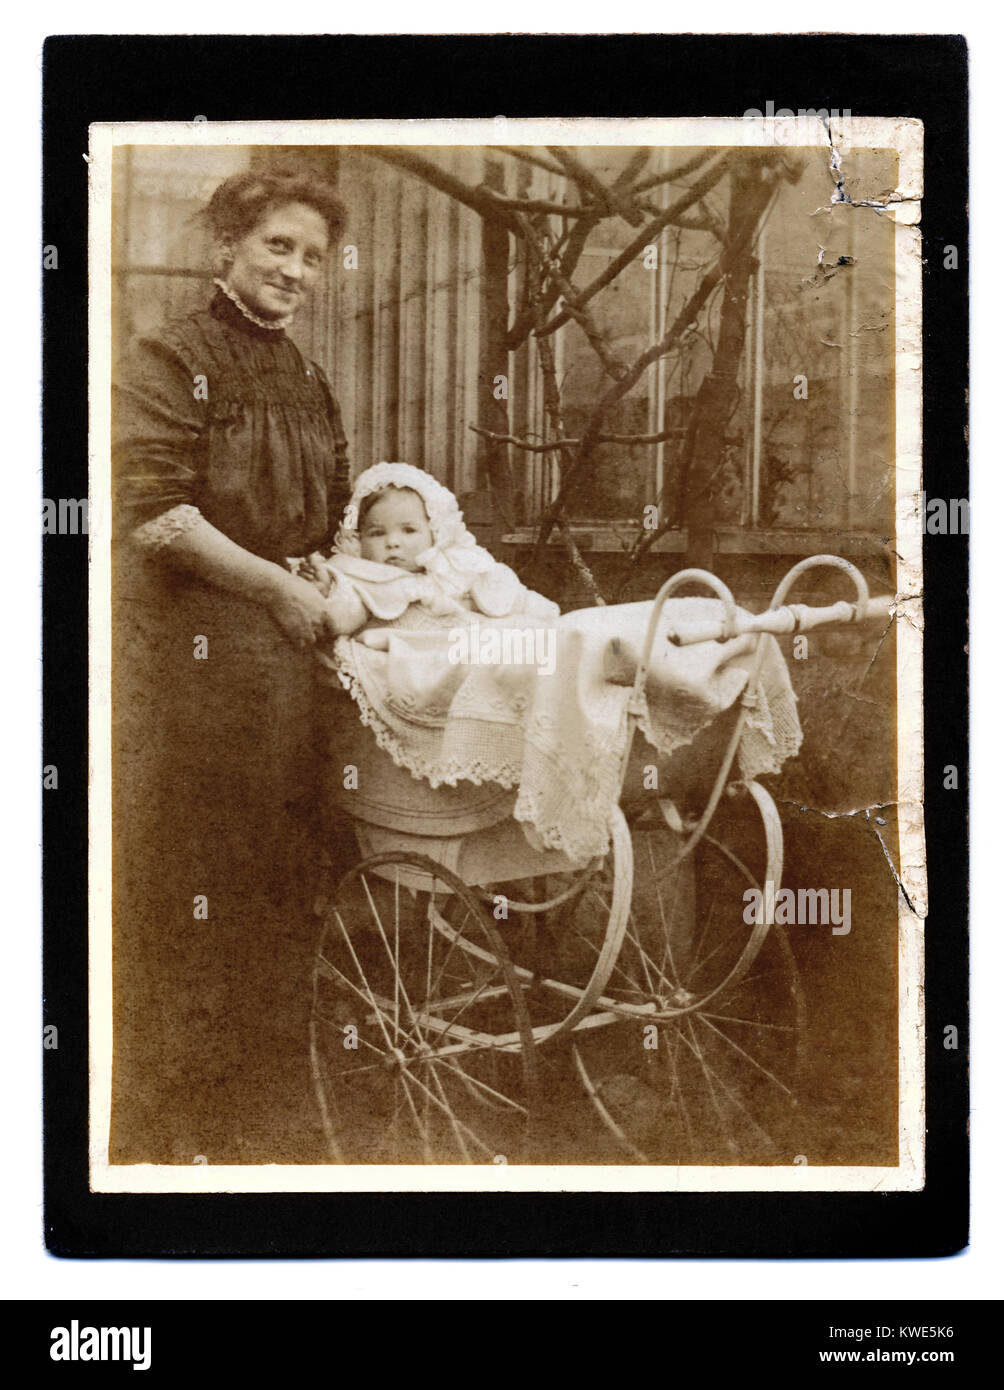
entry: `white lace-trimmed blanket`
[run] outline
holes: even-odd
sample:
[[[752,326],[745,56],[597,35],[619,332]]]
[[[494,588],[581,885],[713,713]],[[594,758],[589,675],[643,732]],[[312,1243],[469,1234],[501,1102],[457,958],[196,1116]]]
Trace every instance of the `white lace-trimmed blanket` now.
[[[578,861],[606,852],[610,810],[620,797],[621,763],[630,734],[627,704],[652,604],[645,602],[571,612],[552,621],[526,617],[490,619],[474,614],[437,630],[384,629],[362,641],[339,637],[333,650],[340,680],[356,702],[362,720],[396,764],[433,786],[491,782],[518,790],[514,814],[534,848],[555,848]],[[736,699],[745,684],[756,639],[751,637],[679,648],[668,644],[663,633],[673,622],[719,615],[719,600],[687,597],[666,602],[653,650],[641,729],[648,741],[666,755],[688,742]],[[774,772],[800,748],[801,731],[787,667],[774,638],[770,637],[737,755],[742,777]],[[386,650],[374,650],[371,641],[383,642]]]

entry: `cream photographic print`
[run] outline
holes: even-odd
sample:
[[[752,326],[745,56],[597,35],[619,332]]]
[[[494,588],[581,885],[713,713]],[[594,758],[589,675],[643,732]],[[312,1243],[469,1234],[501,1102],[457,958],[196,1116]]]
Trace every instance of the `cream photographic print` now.
[[[957,504],[921,492],[921,248],[923,126],[917,120],[774,109],[726,118],[93,124],[89,154],[90,663],[89,959],[91,1191],[135,1193],[401,1191],[916,1191],[924,1187],[923,532],[969,525]]]

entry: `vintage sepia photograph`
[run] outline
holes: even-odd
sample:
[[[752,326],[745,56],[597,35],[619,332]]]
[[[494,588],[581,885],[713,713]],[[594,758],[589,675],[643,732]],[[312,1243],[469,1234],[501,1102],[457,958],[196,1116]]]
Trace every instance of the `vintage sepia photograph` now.
[[[772,108],[729,119],[94,124],[90,150],[90,1187],[99,1192],[418,1190],[917,1190],[924,1185],[922,539],[925,529],[969,526],[958,505],[920,490],[922,127],[919,121]]]

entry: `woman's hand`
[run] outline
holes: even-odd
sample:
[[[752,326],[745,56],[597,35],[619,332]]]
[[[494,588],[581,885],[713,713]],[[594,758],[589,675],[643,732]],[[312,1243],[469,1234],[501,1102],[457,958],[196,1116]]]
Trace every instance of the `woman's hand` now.
[[[194,525],[190,526],[167,547],[165,558],[173,565],[188,573],[264,607],[293,645],[301,649],[335,638],[339,633],[325,598],[314,585],[276,564],[242,548],[200,516]]]
[[[301,649],[332,640],[338,633],[324,597],[314,585],[298,576],[276,568],[276,575],[262,596],[263,605],[291,643]]]

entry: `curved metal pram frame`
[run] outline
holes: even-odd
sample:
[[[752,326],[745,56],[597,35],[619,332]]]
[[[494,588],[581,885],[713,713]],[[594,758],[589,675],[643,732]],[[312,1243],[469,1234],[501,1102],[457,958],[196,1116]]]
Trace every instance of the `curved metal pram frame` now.
[[[792,1161],[783,1143],[786,1118],[796,1101],[804,1002],[790,945],[765,911],[745,922],[742,892],[782,884],[783,830],[773,799],[756,781],[729,781],[770,636],[889,615],[892,599],[871,599],[860,571],[838,556],[806,558],[785,575],[763,615],[740,614],[726,585],[707,571],[684,570],[665,583],[655,598],[628,707],[634,729],[645,712],[644,693],[663,605],[684,583],[702,583],[724,602],[722,619],[670,630],[669,640],[678,644],[760,634],[709,796],[699,817],[688,821],[667,796],[611,811],[609,852],[602,860],[576,865],[555,852],[536,854],[510,818],[463,835],[425,835],[359,822],[362,856],[329,893],[314,961],[310,1051],[315,1087],[332,1158],[341,1162],[427,1163],[616,1161],[667,1162]],[[784,604],[793,585],[807,569],[833,566],[852,578],[857,601],[818,608]],[[711,828],[725,792],[735,820],[742,802],[748,807],[739,840],[759,826],[761,873]],[[570,1082],[589,1100],[580,1113],[567,1104]]]

